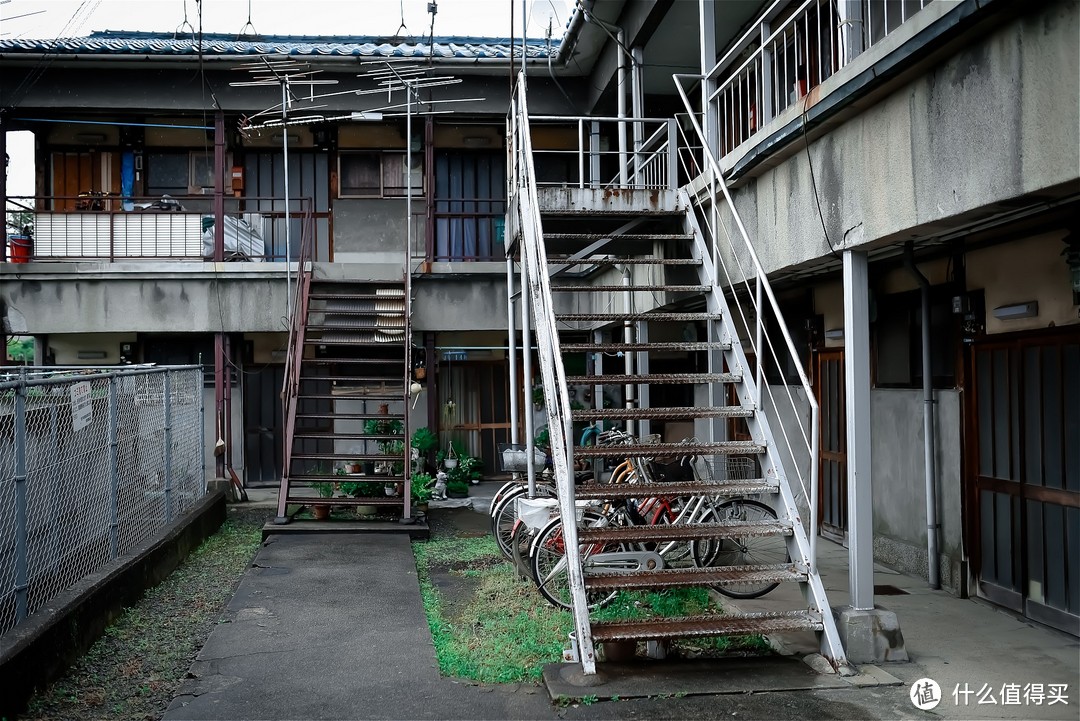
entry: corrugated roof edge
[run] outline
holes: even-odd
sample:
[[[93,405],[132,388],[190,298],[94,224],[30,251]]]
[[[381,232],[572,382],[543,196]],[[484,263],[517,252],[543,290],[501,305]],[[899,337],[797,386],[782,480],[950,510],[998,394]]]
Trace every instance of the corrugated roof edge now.
[[[428,38],[419,38],[335,36],[242,36],[214,33],[203,35],[201,50],[204,55],[247,55],[261,53],[300,55],[333,55],[419,57],[428,55]],[[193,36],[159,32],[106,30],[94,32],[85,37],[45,39],[0,39],[0,52],[18,53],[95,54],[187,55],[198,52]],[[435,57],[473,57],[506,58],[510,56],[510,39],[457,36],[440,36],[433,39]],[[545,58],[548,54],[547,40],[528,39],[526,50],[530,58]],[[516,39],[514,54],[520,56],[520,39]],[[557,52],[558,44],[553,42],[550,52]]]

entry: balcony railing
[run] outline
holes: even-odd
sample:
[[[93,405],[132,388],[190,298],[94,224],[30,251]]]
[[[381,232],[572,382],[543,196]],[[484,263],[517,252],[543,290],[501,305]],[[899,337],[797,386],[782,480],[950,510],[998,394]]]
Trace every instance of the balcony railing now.
[[[719,84],[710,97],[720,133],[720,157],[726,155],[754,135],[769,122],[803,98],[812,90],[911,18],[933,0],[807,0],[792,4],[777,0],[760,16],[758,21],[728,51],[707,76]]]
[[[674,150],[677,146],[674,119],[601,117],[535,116],[529,119],[532,127],[536,186],[560,186],[565,187],[671,189],[678,187],[677,162]]]
[[[19,252],[9,251],[8,260],[22,261],[121,260],[212,260],[214,253],[214,216],[210,209],[211,197],[191,196],[149,198],[121,198],[109,195],[86,194],[79,196],[9,197],[8,219],[12,220],[22,210],[20,220],[25,221],[28,211],[33,213],[32,239],[12,241],[23,245]],[[231,261],[268,262],[297,258],[304,235],[313,232],[311,199],[292,199],[288,221],[278,199],[256,197],[230,198],[225,201],[225,259]],[[64,210],[40,210],[44,208],[60,208]]]

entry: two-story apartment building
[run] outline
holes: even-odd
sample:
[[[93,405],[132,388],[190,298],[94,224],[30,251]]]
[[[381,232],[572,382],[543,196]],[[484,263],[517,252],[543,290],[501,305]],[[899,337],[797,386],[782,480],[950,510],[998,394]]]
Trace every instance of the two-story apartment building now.
[[[560,44],[528,44],[529,114],[552,118],[533,127],[538,180],[575,186],[625,145],[617,130],[594,130],[589,116],[675,118],[678,151],[673,183],[685,190],[732,298],[746,300],[745,326],[753,328],[755,284],[740,225],[774,288],[796,356],[769,359],[763,371],[770,389],[793,391],[791,407],[770,409],[778,421],[807,418],[811,393],[821,408],[818,516],[825,534],[842,541],[849,535],[847,472],[853,454],[869,450],[873,490],[872,541],[876,558],[1075,634],[1080,607],[1080,372],[1077,89],[1080,10],[1074,0],[1019,5],[1005,0],[838,0],[699,2],[597,0],[579,5]],[[231,345],[234,463],[249,484],[274,480],[280,472],[279,392],[285,372],[290,260],[309,237],[318,277],[392,278],[411,267],[414,364],[426,363],[427,376],[414,419],[462,438],[494,468],[511,419],[508,387],[503,216],[506,206],[505,116],[512,54],[507,42],[438,38],[434,46],[367,39],[192,39],[114,33],[69,41],[0,40],[2,127],[36,133],[38,186],[33,259],[1,270],[4,331],[37,336],[43,362],[195,361],[213,356],[215,334],[226,334]],[[280,87],[235,87],[240,65],[260,57],[301,60],[339,84],[318,93],[360,89],[359,58],[415,57],[430,75],[464,81],[430,91],[434,99],[460,99],[450,114],[416,115],[409,139],[399,109],[369,95],[340,94],[317,101],[319,119],[251,132],[250,117],[280,103]],[[259,227],[263,251],[231,262],[208,262],[193,230],[212,209],[215,140],[224,140],[225,214]],[[857,411],[846,408],[845,362],[867,366],[871,388]],[[695,351],[673,351],[651,361],[655,372],[698,363]],[[167,196],[176,198],[185,210],[124,208]],[[864,306],[869,338],[844,319],[853,304]],[[283,143],[289,143],[290,221],[285,223]],[[865,296],[844,273],[845,260],[865,277]],[[703,338],[704,327],[690,323],[677,340]],[[811,447],[788,460],[795,467],[810,466]],[[859,449],[847,447],[850,430],[868,433]],[[767,338],[783,323],[763,310]],[[752,330],[742,340],[750,356],[759,345]],[[579,353],[582,373],[597,360]],[[720,173],[732,202],[716,188]],[[695,435],[713,432],[700,420]]]

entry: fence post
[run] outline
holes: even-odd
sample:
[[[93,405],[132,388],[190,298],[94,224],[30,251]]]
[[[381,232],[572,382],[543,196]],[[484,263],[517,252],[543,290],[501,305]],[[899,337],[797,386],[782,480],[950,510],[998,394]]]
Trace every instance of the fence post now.
[[[198,450],[199,476],[202,479],[199,496],[206,496],[206,467],[205,450],[206,446],[205,423],[205,375],[202,364],[202,357],[200,353],[199,358],[199,369],[191,372],[196,375],[194,381],[199,400],[199,424],[200,428],[197,446]]]
[[[168,524],[172,519],[172,505],[171,501],[172,487],[172,437],[171,370],[165,370],[163,386],[164,434],[164,483],[165,520]]]
[[[110,552],[110,559],[114,559],[119,555],[118,540],[118,508],[119,480],[118,457],[118,407],[117,384],[118,379],[114,376],[109,378],[108,404],[109,462],[110,488],[110,523],[109,530]]]
[[[15,397],[14,435],[15,453],[14,458],[15,508],[15,624],[20,623],[28,614],[28,516],[27,512],[26,419],[26,371],[24,366],[20,371],[20,383],[16,390]]]

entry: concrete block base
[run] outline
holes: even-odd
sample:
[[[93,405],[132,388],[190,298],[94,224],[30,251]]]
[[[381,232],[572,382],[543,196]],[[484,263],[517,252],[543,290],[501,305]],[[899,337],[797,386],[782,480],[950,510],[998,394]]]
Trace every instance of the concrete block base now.
[[[879,606],[872,610],[858,610],[846,607],[832,609],[837,618],[838,631],[849,661],[857,664],[891,662],[906,662],[910,660],[906,650],[902,632],[896,614]]]

